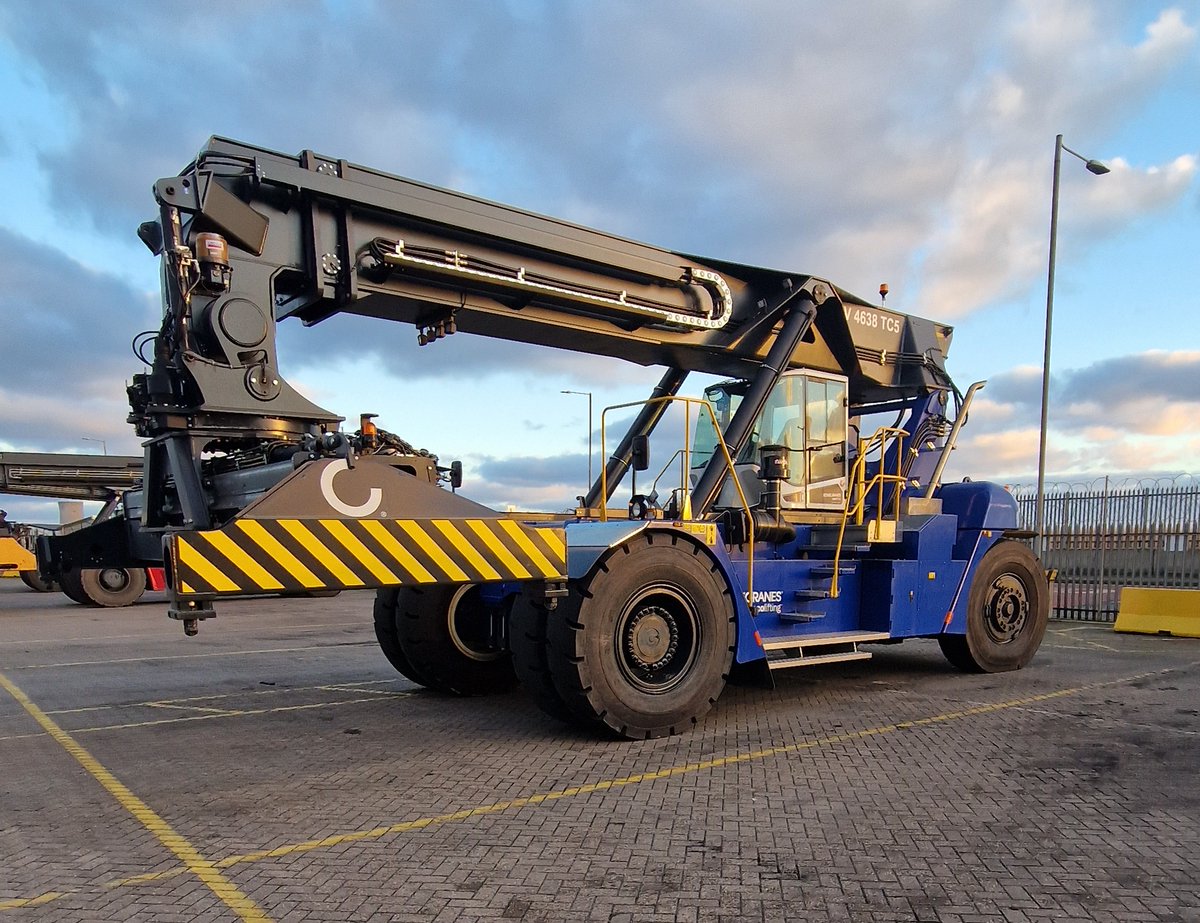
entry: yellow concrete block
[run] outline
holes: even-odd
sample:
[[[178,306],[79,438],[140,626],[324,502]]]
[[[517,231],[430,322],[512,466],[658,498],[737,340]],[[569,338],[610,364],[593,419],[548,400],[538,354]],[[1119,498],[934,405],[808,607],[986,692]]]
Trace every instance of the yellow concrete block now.
[[[1200,589],[1175,589],[1122,587],[1118,612],[1113,631],[1132,633],[1165,634],[1181,637],[1200,638]]]

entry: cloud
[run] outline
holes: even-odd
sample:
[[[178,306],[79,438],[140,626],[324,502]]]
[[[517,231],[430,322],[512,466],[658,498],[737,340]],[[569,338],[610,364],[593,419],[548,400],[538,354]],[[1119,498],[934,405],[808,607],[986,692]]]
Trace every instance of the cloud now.
[[[129,348],[133,333],[156,325],[158,308],[146,297],[115,277],[87,269],[59,250],[29,241],[0,226],[0,269],[6,281],[0,292],[0,329],[3,333],[3,349],[0,358],[0,441],[13,448],[54,446],[88,448],[79,442],[82,434],[105,439],[114,453],[135,447],[132,431],[125,423],[125,380],[140,367]]]
[[[1151,351],[1101,360],[1083,368],[1055,372],[1051,381],[1047,468],[1051,470],[1109,472],[1195,469],[1200,437],[1195,436],[1200,409],[1200,351]],[[951,469],[960,476],[1028,479],[1037,466],[1041,389],[1041,370],[1024,367],[994,377],[973,407]]]
[[[51,14],[17,3],[0,10],[0,29],[67,111],[74,137],[40,153],[56,203],[66,216],[86,213],[99,227],[126,232],[153,210],[148,184],[181,168],[210,133],[219,131],[290,152],[306,147],[689,251],[827,275],[854,291],[871,291],[885,278],[913,293],[935,315],[954,318],[1031,284],[1044,244],[1046,151],[1030,151],[1026,140],[1089,124],[1094,137],[1138,105],[1195,45],[1195,29],[1172,8],[1150,20],[1140,41],[1123,42],[1114,10],[1077,0],[1009,6],[928,0],[917,4],[824,5],[762,0],[744,8],[710,0],[699,4],[470,4],[451,15],[437,5],[407,7],[401,17],[388,6],[260,3],[222,21],[209,6],[177,9],[147,2],[123,4],[118,12],[83,4]],[[1114,227],[1175,201],[1195,176],[1194,158],[1139,170],[1127,164],[1089,191],[1095,219]],[[193,87],[184,106],[168,87]]]
[[[270,0],[238,8],[134,2],[115,5],[0,3],[0,44],[53,107],[55,132],[31,131],[20,117],[0,124],[0,153],[32,151],[60,224],[130,238],[137,222],[154,214],[150,183],[183,167],[212,132],[291,152],[307,148],[677,249],[825,275],[853,291],[871,292],[884,280],[921,314],[950,320],[1024,294],[1044,280],[1051,145],[1056,131],[1089,156],[1107,157],[1113,173],[1094,178],[1068,155],[1063,165],[1064,222],[1088,246],[1175,205],[1196,188],[1197,151],[1176,151],[1156,165],[1114,148],[1111,138],[1196,51],[1196,28],[1178,8],[1149,13],[1132,38],[1121,6],[1066,0],[971,5],[947,0],[836,5],[774,0],[637,3],[473,3],[458,5],[335,4]],[[124,267],[101,273],[11,230],[0,233],[0,267],[8,275],[0,306],[5,348],[23,358],[0,369],[5,400],[0,437],[16,444],[66,446],[89,420],[89,435],[127,439],[122,381],[139,367],[126,350],[129,336],[158,322],[158,311]],[[565,352],[460,335],[421,349],[410,327],[340,315],[307,331],[293,321],[280,325],[281,370],[293,380],[384,369],[401,401],[411,381],[436,386],[520,376],[596,391],[656,377],[635,366]],[[1056,376],[1053,426],[1078,444],[1051,448],[1063,464],[1118,457],[1121,434],[1137,434],[1140,451],[1163,457],[1194,406],[1184,386],[1195,367],[1185,356],[1178,366],[1143,355]],[[1017,369],[994,379],[976,409],[961,454],[993,472],[1028,460],[1040,386],[1039,370]],[[491,467],[486,482],[533,499],[574,480],[546,468],[547,483],[521,482],[519,467]],[[1141,402],[1119,394],[1124,381]]]

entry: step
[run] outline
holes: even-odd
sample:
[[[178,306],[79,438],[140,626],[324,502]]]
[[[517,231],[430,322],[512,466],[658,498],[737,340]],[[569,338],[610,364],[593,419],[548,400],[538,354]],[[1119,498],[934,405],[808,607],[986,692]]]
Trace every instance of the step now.
[[[792,648],[800,648],[851,643],[855,644],[889,640],[891,636],[886,632],[846,631],[848,632],[832,632],[821,634],[803,635],[775,638],[763,638],[762,643],[763,649],[768,651]]]
[[[804,600],[820,600],[832,598],[830,590],[824,589],[798,589],[794,591],[794,598]]]
[[[871,652],[854,650],[849,652],[822,654],[776,659],[768,659],[768,667],[771,671],[803,666],[811,666],[824,663],[829,663],[864,660],[872,658]]]
[[[835,573],[835,567],[831,564],[820,564],[810,568],[809,575],[813,577],[831,577]],[[837,574],[840,576],[851,574],[857,570],[855,562],[842,562],[836,570]]]
[[[866,543],[855,543],[845,542],[841,548],[843,555],[861,554],[872,550],[873,545]],[[836,543],[830,544],[812,543],[810,544],[798,546],[798,551],[809,552],[815,551],[826,552],[832,555],[836,552],[838,547]]]

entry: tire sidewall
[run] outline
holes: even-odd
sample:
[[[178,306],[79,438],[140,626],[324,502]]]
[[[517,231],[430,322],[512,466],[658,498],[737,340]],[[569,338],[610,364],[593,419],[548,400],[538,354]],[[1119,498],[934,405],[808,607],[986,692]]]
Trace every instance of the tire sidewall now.
[[[80,587],[92,605],[117,608],[127,606],[141,598],[145,591],[147,583],[145,571],[139,568],[106,568],[102,569],[85,569],[80,572]],[[104,570],[124,571],[125,583],[119,590],[113,591],[104,586],[101,575]]]
[[[990,673],[1020,669],[1027,665],[1039,648],[1047,627],[1049,615],[1049,587],[1039,561],[1026,546],[1011,540],[1000,540],[987,551],[976,572],[969,593],[966,644],[970,657],[979,670]],[[1029,609],[1025,622],[1014,639],[1007,643],[999,643],[990,636],[985,624],[987,599],[993,583],[1003,575],[1010,575],[1020,581],[1027,594]]]
[[[589,595],[581,600],[577,617],[585,630],[576,632],[575,656],[581,658],[578,668],[581,685],[607,725],[630,736],[643,736],[629,729],[652,734],[676,732],[693,723],[698,716],[708,711],[724,686],[732,661],[735,638],[734,612],[729,592],[707,551],[686,540],[672,542],[665,538],[614,550],[589,582]],[[617,627],[632,605],[657,588],[668,589],[690,605],[698,626],[697,649],[684,674],[666,692],[652,693],[633,687],[618,662]],[[654,714],[654,727],[647,726],[646,714]]]

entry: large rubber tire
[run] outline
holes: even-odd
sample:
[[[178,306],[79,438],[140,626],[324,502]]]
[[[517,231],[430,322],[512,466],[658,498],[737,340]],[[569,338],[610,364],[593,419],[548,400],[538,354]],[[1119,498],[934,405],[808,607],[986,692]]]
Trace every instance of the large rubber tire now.
[[[401,652],[428,688],[463,696],[488,695],[511,690],[517,683],[509,650],[491,648],[486,639],[490,616],[481,598],[478,585],[399,588],[397,592],[396,615],[397,638]]]
[[[1048,625],[1050,594],[1048,581],[1037,557],[1022,543],[1003,539],[987,551],[974,576],[968,596],[966,635],[940,635],[939,643],[944,654],[955,667],[966,672],[989,673],[1011,671],[1025,667],[1039,648]]]
[[[396,628],[397,587],[382,588],[377,591],[373,612],[375,633],[381,649],[392,666],[403,676],[416,684],[424,686],[430,685],[426,678],[416,670],[401,649]]]
[[[723,689],[732,665],[736,639],[735,609],[728,586],[708,551],[678,533],[647,529],[603,558],[587,577],[573,583],[562,614],[548,620],[549,663],[556,688],[570,712],[583,723],[598,723],[620,736],[638,740],[688,731],[713,706]]]
[[[82,584],[82,571],[76,568],[62,571],[59,576],[59,584],[62,591],[67,597],[78,604],[88,606],[93,604],[91,600],[87,595]]]
[[[547,618],[562,618],[564,606],[560,605],[553,610],[547,610],[544,604],[523,594],[516,597],[509,618],[509,642],[514,670],[518,680],[545,713],[557,719],[570,723],[574,721],[572,714],[555,686],[549,664],[549,644],[547,636]]]
[[[141,568],[103,568],[99,569],[85,569],[80,572],[80,581],[83,591],[92,606],[118,608],[128,606],[140,599],[146,590],[147,580],[145,570]]]
[[[43,593],[56,591],[61,589],[56,581],[48,581],[37,571],[19,571],[20,578],[25,585],[34,591]]]

